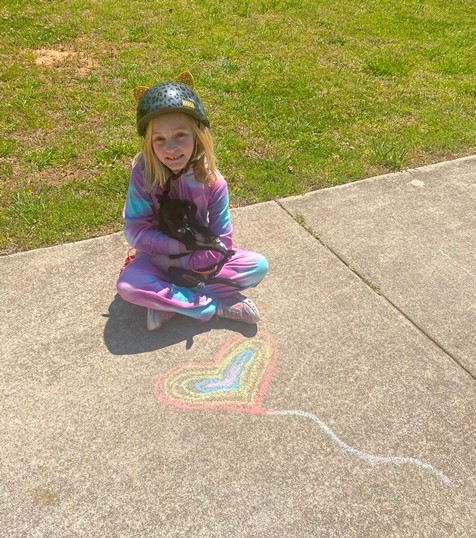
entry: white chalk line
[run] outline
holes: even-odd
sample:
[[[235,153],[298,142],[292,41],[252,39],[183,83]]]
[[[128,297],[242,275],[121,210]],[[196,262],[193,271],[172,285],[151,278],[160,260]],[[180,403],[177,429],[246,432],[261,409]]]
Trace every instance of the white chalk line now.
[[[399,465],[406,464],[416,465],[434,475],[439,480],[447,485],[451,485],[451,480],[444,474],[430,464],[421,461],[415,458],[409,457],[376,456],[349,446],[334,433],[329,426],[315,415],[311,413],[298,410],[267,410],[265,414],[272,415],[291,415],[300,416],[311,420],[317,424],[333,441],[346,451],[358,457],[366,460],[372,463],[382,463],[384,464],[391,463]]]

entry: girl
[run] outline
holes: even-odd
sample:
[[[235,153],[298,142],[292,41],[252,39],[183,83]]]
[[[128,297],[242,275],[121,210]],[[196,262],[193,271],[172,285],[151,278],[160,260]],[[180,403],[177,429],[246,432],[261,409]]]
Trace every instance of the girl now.
[[[264,277],[268,269],[268,262],[262,255],[234,248],[235,253],[221,268],[217,276],[226,281],[205,283],[204,287],[184,287],[174,284],[168,273],[170,267],[201,273],[212,266],[219,267],[224,255],[212,250],[188,250],[182,242],[158,231],[158,214],[160,206],[156,196],[167,192],[170,198],[189,200],[197,205],[197,219],[201,225],[206,225],[227,249],[232,249],[232,226],[230,218],[228,186],[218,170],[207,116],[201,101],[193,89],[194,85],[192,75],[185,71],[174,81],[136,89],[138,134],[143,137],[143,150],[134,161],[124,212],[124,230],[127,241],[136,251],[135,258],[123,268],[117,283],[118,292],[124,300],[147,308],[147,326],[149,330],[157,329],[177,313],[204,321],[210,320],[214,315],[255,324],[259,319],[259,313],[254,303],[238,291],[256,286]]]

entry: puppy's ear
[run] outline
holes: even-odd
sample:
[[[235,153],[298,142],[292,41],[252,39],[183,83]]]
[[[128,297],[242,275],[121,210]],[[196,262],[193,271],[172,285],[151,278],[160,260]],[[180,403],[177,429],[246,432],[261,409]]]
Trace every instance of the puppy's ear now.
[[[159,203],[162,204],[163,202],[166,198],[167,197],[163,194],[156,194],[156,197]]]

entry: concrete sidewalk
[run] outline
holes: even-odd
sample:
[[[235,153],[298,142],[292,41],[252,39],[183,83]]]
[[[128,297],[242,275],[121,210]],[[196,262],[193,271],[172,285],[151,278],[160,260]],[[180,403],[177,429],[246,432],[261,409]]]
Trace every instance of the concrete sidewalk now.
[[[272,269],[261,285],[250,292],[263,316],[258,328],[220,320],[203,324],[178,316],[162,330],[151,333],[145,329],[145,310],[123,302],[113,289],[126,249],[122,234],[0,258],[2,277],[2,307],[0,381],[2,392],[0,463],[1,537],[292,537],[473,536],[476,523],[476,307],[476,156],[232,211],[237,245],[266,254]]]

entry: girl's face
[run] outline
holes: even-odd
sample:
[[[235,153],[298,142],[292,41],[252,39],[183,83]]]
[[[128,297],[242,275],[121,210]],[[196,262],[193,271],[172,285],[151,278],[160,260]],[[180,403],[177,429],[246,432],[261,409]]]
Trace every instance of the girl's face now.
[[[189,117],[181,113],[168,113],[159,116],[151,121],[152,135],[152,146],[155,154],[161,163],[167,167],[173,172],[178,172],[184,168],[194,153],[195,145],[195,136],[191,126]]]

